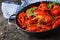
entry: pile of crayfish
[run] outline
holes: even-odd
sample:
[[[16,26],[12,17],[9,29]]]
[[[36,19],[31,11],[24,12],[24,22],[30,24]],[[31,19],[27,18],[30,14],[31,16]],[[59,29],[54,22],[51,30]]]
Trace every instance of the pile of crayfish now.
[[[18,24],[21,26],[19,27],[29,32],[42,32],[51,30],[57,28],[60,24],[60,5],[58,3],[54,2],[50,3],[49,1],[49,3],[41,2],[39,6],[33,6],[32,4],[31,8],[27,9],[25,13],[24,11],[19,13],[18,18],[17,16]]]

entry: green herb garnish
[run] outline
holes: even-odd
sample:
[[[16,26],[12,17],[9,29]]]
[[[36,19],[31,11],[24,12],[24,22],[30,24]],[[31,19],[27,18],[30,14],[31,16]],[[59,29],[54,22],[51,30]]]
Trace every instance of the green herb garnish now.
[[[30,15],[28,16],[36,16],[36,14],[34,14],[34,11],[38,8],[36,7],[32,8],[31,8],[27,10],[28,14]]]
[[[49,2],[48,7],[49,8],[51,9],[52,7],[52,2]]]
[[[58,2],[49,2],[48,4],[48,8],[52,9],[50,8],[52,8],[52,4],[54,4],[58,5]]]

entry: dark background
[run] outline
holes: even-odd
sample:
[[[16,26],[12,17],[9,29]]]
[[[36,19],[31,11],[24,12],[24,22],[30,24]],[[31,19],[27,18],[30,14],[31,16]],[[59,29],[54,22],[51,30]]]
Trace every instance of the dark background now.
[[[1,3],[5,0],[0,0],[0,40],[60,40],[60,30],[55,33],[57,34],[51,35],[48,37],[42,38],[38,38],[30,36],[20,30],[17,29],[17,26],[13,25],[15,24],[9,25],[8,25],[7,21],[3,16],[3,14],[1,10]],[[17,1],[20,2],[20,0],[19,1],[17,0],[9,0],[15,2]]]

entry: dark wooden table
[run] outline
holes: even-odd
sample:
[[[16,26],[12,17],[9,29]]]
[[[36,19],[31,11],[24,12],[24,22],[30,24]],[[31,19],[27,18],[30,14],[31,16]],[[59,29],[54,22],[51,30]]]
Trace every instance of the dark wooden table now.
[[[0,10],[0,40],[60,40],[60,29],[57,33],[56,31],[56,34],[52,36],[52,35],[48,37],[42,38],[38,38],[30,36],[20,30],[17,29],[17,26],[16,26],[12,24],[13,25],[8,25],[7,20],[3,17],[3,13],[1,11],[1,7]],[[0,8],[1,6],[1,2],[4,0],[0,0]],[[13,1],[14,0],[12,0],[12,1]]]

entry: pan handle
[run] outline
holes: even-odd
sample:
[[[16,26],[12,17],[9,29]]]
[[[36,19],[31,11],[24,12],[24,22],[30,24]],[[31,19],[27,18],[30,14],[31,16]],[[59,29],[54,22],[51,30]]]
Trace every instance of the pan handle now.
[[[16,29],[21,29],[17,26],[16,21],[16,14],[11,15],[8,19],[8,24],[10,25],[14,25],[18,28]],[[15,17],[15,19],[10,19],[13,17]]]

